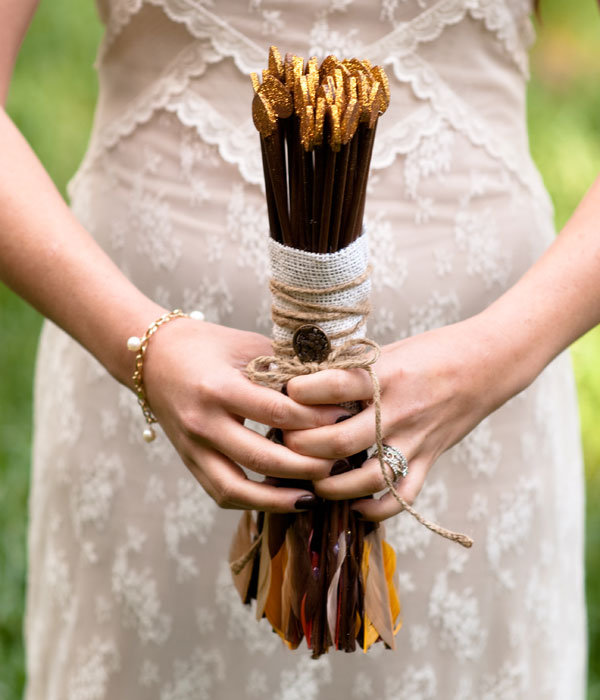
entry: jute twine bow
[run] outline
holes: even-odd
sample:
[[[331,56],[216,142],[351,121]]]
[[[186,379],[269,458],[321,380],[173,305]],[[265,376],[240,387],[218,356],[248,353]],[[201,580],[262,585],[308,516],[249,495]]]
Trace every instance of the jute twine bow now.
[[[344,306],[318,303],[311,298],[337,293],[359,286],[369,277],[370,269],[349,282],[325,288],[313,288],[295,287],[274,279],[269,282],[273,298],[272,307],[272,318],[277,325],[292,332],[305,323],[319,324],[355,316],[360,319],[346,330],[328,334],[330,341],[343,341],[334,346],[324,362],[303,362],[296,356],[290,343],[274,341],[274,356],[258,356],[247,365],[246,374],[253,381],[278,390],[292,378],[328,369],[365,369],[369,374],[373,389],[373,402],[375,413],[375,439],[376,453],[384,481],[389,491],[398,503],[420,523],[436,534],[470,548],[474,541],[466,535],[449,530],[429,520],[416,511],[406,500],[401,497],[388,473],[383,454],[383,439],[381,409],[381,388],[374,366],[380,356],[381,347],[372,339],[352,337],[365,323],[371,307],[367,301],[353,306]],[[234,563],[238,573],[254,555],[260,543],[258,539],[242,559]]]

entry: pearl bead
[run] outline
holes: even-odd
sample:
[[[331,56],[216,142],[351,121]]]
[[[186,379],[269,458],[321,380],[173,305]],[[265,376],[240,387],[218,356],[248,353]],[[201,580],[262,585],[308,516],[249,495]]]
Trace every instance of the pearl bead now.
[[[198,310],[193,310],[189,315],[191,319],[199,321],[203,321],[205,320],[205,316],[203,312]]]
[[[156,433],[152,427],[147,427],[143,432],[143,439],[148,443],[152,442],[156,437]]]
[[[141,339],[136,336],[131,336],[127,341],[127,348],[132,352],[138,352],[141,347]]]

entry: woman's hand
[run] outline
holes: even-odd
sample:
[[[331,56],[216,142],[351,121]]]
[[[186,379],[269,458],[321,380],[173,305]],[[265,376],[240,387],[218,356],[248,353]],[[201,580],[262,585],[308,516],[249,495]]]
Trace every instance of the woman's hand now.
[[[418,335],[384,347],[375,368],[381,387],[382,428],[385,442],[403,452],[409,462],[409,474],[395,485],[399,495],[411,505],[422,487],[429,470],[438,457],[474,428],[481,420],[526,384],[519,373],[508,370],[517,366],[500,328],[491,329],[483,314],[466,321]],[[363,370],[327,370],[316,374],[295,378],[288,383],[288,396],[305,405],[361,401],[367,404],[363,411],[340,423],[313,429],[285,431],[285,444],[299,454],[328,459],[341,459],[366,449],[375,443],[375,422],[372,385],[368,373]],[[359,469],[315,481],[315,492],[326,499],[359,499],[386,488],[379,462],[374,456]],[[358,501],[353,508],[370,520],[382,520],[399,512],[402,508],[390,493],[378,500],[368,499]]]
[[[330,424],[347,411],[336,406],[303,406],[279,392],[254,384],[244,376],[243,369],[251,358],[272,353],[271,342],[261,335],[188,319],[176,319],[159,330],[149,343],[144,365],[144,382],[149,405],[186,465],[204,488],[221,507],[286,512],[308,509],[317,501],[309,490],[276,486],[249,480],[238,464],[265,476],[319,481],[330,473],[333,461],[325,457],[306,457],[267,439],[242,425],[245,417],[273,427],[296,430],[311,429]]]
[[[560,234],[527,273],[483,312],[462,322],[412,337],[384,348],[376,369],[382,388],[383,433],[387,443],[402,450],[409,462],[409,474],[397,484],[398,493],[410,504],[420,491],[428,471],[437,458],[469,432],[487,415],[528,385],[556,355],[582,334],[600,322],[600,237],[597,230],[600,213],[600,180],[599,176]],[[370,406],[358,415],[337,425],[285,433],[285,444],[301,454],[323,458],[336,459],[359,452],[375,442],[374,409]],[[288,396],[305,405],[335,403],[357,400],[369,401],[373,394],[367,372],[333,370],[291,380],[288,384]],[[320,480],[314,486],[318,494],[331,499],[351,499],[375,493],[385,486],[377,461],[371,459],[361,469]],[[361,500],[354,507],[368,519],[383,520],[401,509],[390,494],[379,500]]]

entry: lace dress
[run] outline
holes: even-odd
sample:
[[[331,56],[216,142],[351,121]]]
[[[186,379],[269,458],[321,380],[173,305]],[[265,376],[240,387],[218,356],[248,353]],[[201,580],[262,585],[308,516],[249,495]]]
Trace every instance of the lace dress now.
[[[117,699],[198,700],[218,698],[441,700],[578,699],[584,696],[585,650],[582,561],[582,472],[574,391],[568,358],[560,356],[534,384],[484,421],[435,465],[415,506],[426,516],[473,535],[476,544],[470,552],[436,537],[406,515],[387,521],[387,538],[397,550],[404,623],[394,653],[377,644],[367,655],[332,653],[314,662],[304,646],[293,653],[237,599],[225,558],[239,513],[220,510],[185,469],[162,433],[150,446],[141,440],[142,415],[131,392],[117,384],[93,358],[49,322],[43,330],[38,360],[27,626],[29,700],[92,700]],[[383,344],[458,320],[480,311],[518,279],[553,239],[552,207],[529,154],[524,118],[527,48],[532,38],[528,0],[100,0],[99,10],[107,29],[98,56],[100,93],[90,147],[70,189],[74,213],[137,286],[167,308],[202,309],[210,321],[270,334],[266,259],[267,222],[258,139],[250,118],[249,72],[263,69],[270,42],[302,55],[360,56],[385,66],[391,78],[392,104],[379,123],[366,214],[375,269],[369,334]]]

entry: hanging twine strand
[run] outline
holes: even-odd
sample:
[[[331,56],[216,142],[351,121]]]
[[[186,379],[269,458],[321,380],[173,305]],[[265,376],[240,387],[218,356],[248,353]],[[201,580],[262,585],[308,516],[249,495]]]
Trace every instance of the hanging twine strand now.
[[[452,531],[443,527],[436,523],[427,519],[419,513],[407,502],[399,495],[385,468],[385,461],[383,455],[383,439],[381,415],[381,396],[379,380],[372,365],[369,365],[366,369],[370,376],[373,387],[373,400],[375,411],[376,439],[376,451],[382,474],[389,491],[398,503],[420,523],[433,532],[445,538],[458,543],[466,548],[470,548],[473,544],[473,540],[468,535]]]
[[[337,341],[324,362],[303,362],[295,355],[290,343],[273,341],[274,355],[257,357],[247,365],[246,374],[253,381],[278,390],[288,381],[297,376],[306,375],[327,369],[365,369],[369,374],[373,389],[373,402],[375,413],[375,439],[376,453],[384,481],[389,491],[397,502],[420,523],[434,533],[468,548],[472,546],[473,540],[466,535],[449,530],[425,518],[401,497],[388,473],[383,454],[383,437],[381,411],[381,390],[374,366],[380,356],[381,348],[376,342],[367,338],[356,338],[351,336],[365,325],[370,308],[368,301],[351,306],[319,303],[318,298],[357,287],[367,280],[370,273],[369,269],[349,282],[325,288],[306,288],[289,285],[279,280],[270,279],[270,287],[273,298],[272,305],[272,318],[277,325],[290,331],[307,322],[315,324],[356,316],[360,319],[354,325],[340,332],[328,334],[333,344]],[[234,573],[239,573],[255,554],[260,542],[256,541],[250,551],[231,566]]]
[[[242,556],[230,563],[230,569],[235,576],[239,575],[246,565],[254,559],[258,552],[263,539],[263,532],[261,531],[254,541],[249,549]]]

